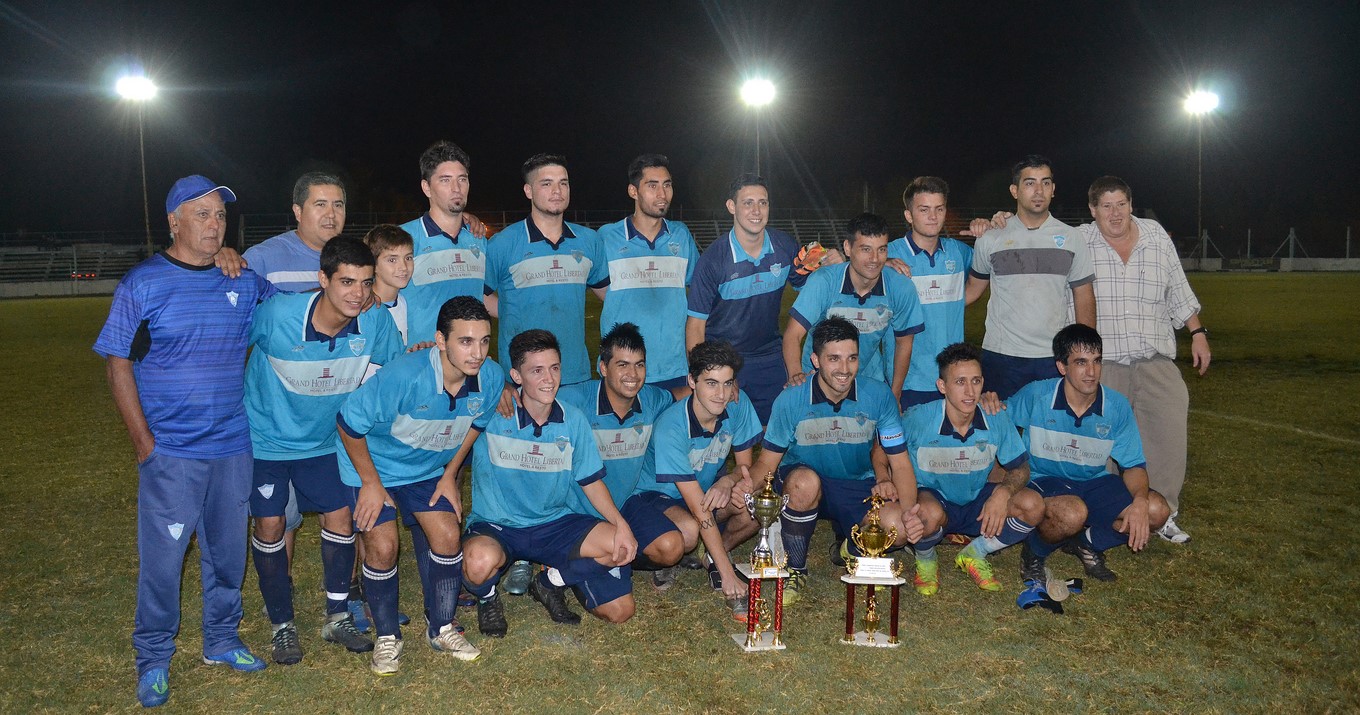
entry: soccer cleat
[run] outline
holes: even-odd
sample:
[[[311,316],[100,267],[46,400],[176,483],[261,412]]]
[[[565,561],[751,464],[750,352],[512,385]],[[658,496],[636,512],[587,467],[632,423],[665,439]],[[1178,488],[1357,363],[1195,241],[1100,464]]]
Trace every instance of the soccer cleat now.
[[[162,667],[156,667],[148,670],[139,676],[137,686],[137,697],[141,705],[145,708],[153,708],[164,704],[169,700],[168,668]]]
[[[1177,513],[1173,513],[1167,520],[1160,530],[1156,532],[1158,536],[1165,540],[1174,544],[1183,544],[1188,543],[1191,539],[1190,535],[1181,529],[1176,522]]]
[[[578,625],[581,621],[581,616],[570,609],[565,598],[565,587],[545,585],[542,578],[534,578],[530,581],[528,592],[536,601],[543,605],[554,622],[566,625]]]
[[[203,657],[204,663],[210,665],[227,665],[238,672],[256,672],[266,668],[267,664],[259,659],[246,648],[238,648],[222,654]]]
[[[956,566],[970,576],[980,589],[987,591],[999,591],[1002,587],[1000,583],[994,576],[990,565],[984,557],[975,556],[964,550],[957,555],[955,561]]]
[[[786,606],[796,604],[800,599],[800,592],[807,586],[808,575],[806,571],[794,570],[790,569],[790,575],[787,579],[785,584],[783,596],[783,602]]]
[[[295,625],[291,622],[275,627],[271,641],[271,656],[273,661],[281,665],[291,665],[300,662],[303,658],[303,652],[300,646],[299,637]]]
[[[367,633],[371,628],[371,622],[368,616],[367,605],[363,599],[350,599],[347,603],[347,610],[353,617],[355,628],[361,633]]]
[[[841,540],[838,542],[834,542],[831,547],[828,559],[833,566],[844,567],[848,559],[852,558],[848,548],[848,540]]]
[[[715,564],[710,564],[706,567],[711,588],[715,591],[722,592],[722,577]]]
[[[477,612],[479,632],[484,636],[496,638],[504,638],[508,630],[508,625],[504,613],[503,605],[498,594],[493,594],[490,598],[479,600],[477,604]]]
[[[654,571],[651,578],[654,587],[659,591],[664,593],[675,585],[678,575],[679,566],[671,566]]]
[[[395,635],[385,635],[377,638],[371,659],[370,667],[371,671],[380,676],[393,675],[399,671],[399,662],[403,648],[403,642]]]
[[[685,570],[698,570],[706,568],[703,561],[690,554],[687,554],[682,557],[678,565]]]
[[[749,614],[748,601],[746,597],[725,597],[724,599],[727,606],[731,611],[734,620],[743,624],[747,623]]]
[[[1024,540],[1021,545],[1020,557],[1021,561],[1021,580],[1027,583],[1031,582],[1042,583],[1046,580],[1045,557],[1040,557],[1033,553],[1028,540]]]
[[[916,564],[915,575],[913,581],[914,586],[918,593],[924,596],[930,596],[936,594],[939,588],[938,571],[938,558],[926,559],[916,558]]]
[[[525,595],[530,587],[530,582],[534,574],[532,564],[527,561],[521,560],[513,563],[500,581],[502,588],[507,594],[519,596]]]
[[[1117,578],[1117,574],[1109,569],[1102,554],[1094,549],[1079,542],[1074,538],[1066,541],[1060,549],[1065,552],[1076,556],[1081,563],[1086,575],[1105,582],[1114,582]]]
[[[331,615],[321,630],[321,634],[324,640],[344,646],[349,651],[355,653],[370,652],[374,647],[373,641],[361,635],[351,614],[345,611],[344,613]]]
[[[437,652],[450,655],[460,660],[467,661],[473,661],[480,657],[481,651],[470,643],[459,630],[457,622],[452,622],[441,627],[438,635],[431,637],[427,634],[427,640],[432,648]]]

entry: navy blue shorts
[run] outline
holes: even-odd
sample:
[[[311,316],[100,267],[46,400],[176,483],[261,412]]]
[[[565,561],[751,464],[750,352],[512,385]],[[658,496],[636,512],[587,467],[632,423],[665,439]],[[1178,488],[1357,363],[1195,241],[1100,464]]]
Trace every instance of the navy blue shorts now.
[[[346,494],[347,488],[340,479],[336,453],[295,460],[276,460],[254,459],[250,511],[256,517],[284,517],[289,499],[289,487],[291,483],[295,494],[298,512],[329,513],[352,505]]]
[[[983,507],[994,491],[996,483],[987,483],[975,498],[966,504],[959,504],[949,501],[938,491],[925,487],[919,488],[919,492],[929,493],[943,508],[946,520],[944,529],[946,533],[970,536],[980,536],[981,521],[979,520]]]
[[[575,586],[585,607],[592,611],[598,607],[628,595],[632,594],[632,569],[631,564],[619,567],[611,568],[600,567],[601,573],[590,577]]]
[[[831,519],[836,535],[847,535],[852,526],[860,524],[869,512],[869,504],[864,501],[870,497],[875,483],[875,479],[838,479],[819,476],[822,494],[818,507],[820,518]],[[796,464],[780,467],[776,475],[775,488],[782,493],[784,480],[789,472],[799,467],[812,468]]]
[[[909,408],[917,405],[929,403],[943,398],[943,395],[937,390],[926,391],[912,390],[903,390],[900,396],[900,409],[903,413]]]
[[[1067,495],[1073,495],[1081,498],[1088,508],[1087,524],[1105,530],[1111,529],[1114,522],[1125,509],[1132,504],[1133,498],[1120,476],[1109,474],[1087,480],[1072,480],[1059,477],[1042,477],[1031,481],[1029,487],[1046,498]]]
[[[620,508],[620,512],[632,531],[638,545],[638,552],[642,551],[654,541],[669,532],[678,532],[678,528],[664,513],[664,508],[658,509],[650,498],[644,497],[645,493],[632,495]]]
[[[743,355],[744,363],[737,377],[739,387],[750,399],[761,424],[766,425],[769,420],[773,402],[783,389],[788,378],[781,353],[776,352],[769,356],[754,358]]]
[[[1052,357],[1034,358],[1015,357],[983,349],[981,361],[984,378],[984,390],[995,391],[1001,400],[1006,400],[1026,385],[1035,381],[1059,377],[1055,361]]]
[[[467,537],[480,535],[491,537],[497,541],[506,555],[508,563],[518,560],[532,561],[549,566],[562,568],[570,560],[580,558],[579,549],[587,535],[602,521],[592,516],[580,514],[570,514],[550,522],[530,527],[510,527],[482,521],[471,524],[467,530]]]
[[[416,513],[433,511],[454,512],[453,506],[446,497],[441,497],[433,507],[429,506],[429,501],[439,481],[438,477],[398,486],[383,486],[397,506],[384,505],[373,527],[396,519],[399,509],[404,523],[408,527],[417,524]],[[350,507],[353,512],[360,489],[346,485]]]

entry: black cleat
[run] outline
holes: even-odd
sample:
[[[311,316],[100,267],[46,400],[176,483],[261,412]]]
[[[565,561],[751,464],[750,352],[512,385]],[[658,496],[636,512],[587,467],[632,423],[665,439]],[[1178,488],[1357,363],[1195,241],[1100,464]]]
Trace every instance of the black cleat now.
[[[1074,539],[1070,539],[1062,545],[1061,550],[1077,557],[1081,563],[1086,575],[1105,582],[1114,582],[1117,578],[1117,574],[1108,568],[1102,553],[1096,551],[1090,547],[1080,543]]]
[[[567,604],[565,597],[565,587],[545,586],[542,578],[532,578],[527,592],[538,602],[543,605],[554,622],[567,625],[578,625],[581,621],[581,616],[570,609]]]
[[[496,638],[504,638],[508,630],[507,622],[504,614],[503,605],[498,594],[494,594],[490,598],[477,601],[477,614],[479,631],[484,636]]]
[[[1034,554],[1027,539],[1022,542],[1020,555],[1021,563],[1021,580],[1027,583],[1031,581],[1041,583],[1045,582],[1045,559]]]

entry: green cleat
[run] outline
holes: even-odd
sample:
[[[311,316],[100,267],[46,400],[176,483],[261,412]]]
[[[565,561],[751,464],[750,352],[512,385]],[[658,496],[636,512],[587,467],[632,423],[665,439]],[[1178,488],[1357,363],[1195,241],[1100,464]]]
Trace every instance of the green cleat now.
[[[936,594],[939,588],[938,571],[938,559],[934,558],[928,559],[917,558],[915,574],[913,581],[914,586],[918,593],[924,596],[930,596]]]
[[[1002,587],[1001,583],[995,579],[990,565],[984,557],[974,556],[966,549],[958,554],[955,560],[956,566],[970,576],[980,589],[987,591],[999,591]]]
[[[790,575],[786,580],[783,593],[783,604],[787,606],[797,603],[800,598],[800,592],[806,585],[808,577],[806,571],[790,570]]]

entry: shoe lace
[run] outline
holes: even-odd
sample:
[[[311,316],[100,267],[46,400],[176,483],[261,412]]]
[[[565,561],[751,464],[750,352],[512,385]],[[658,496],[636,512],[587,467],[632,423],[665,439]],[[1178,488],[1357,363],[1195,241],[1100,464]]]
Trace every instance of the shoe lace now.
[[[352,614],[346,617],[331,623],[333,630],[340,631],[342,635],[360,639],[361,635],[355,623]]]
[[[299,639],[296,629],[291,627],[284,627],[276,631],[273,636],[271,641],[274,648],[280,650],[290,650],[299,646]]]
[[[478,603],[478,615],[480,623],[484,626],[500,627],[506,625],[506,621],[503,608],[503,603],[498,599]]]
[[[375,659],[388,660],[396,659],[399,641],[394,638],[380,637],[375,646]]]

